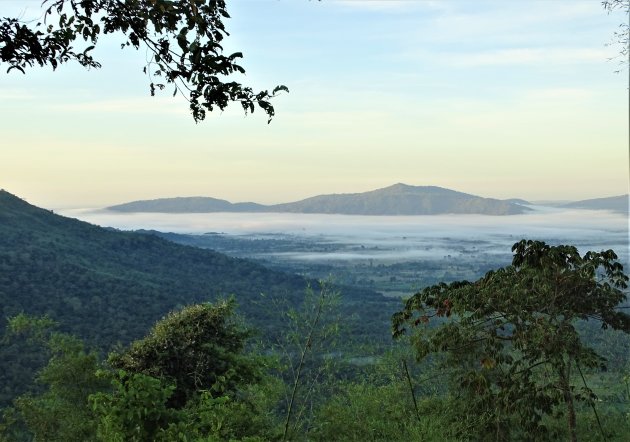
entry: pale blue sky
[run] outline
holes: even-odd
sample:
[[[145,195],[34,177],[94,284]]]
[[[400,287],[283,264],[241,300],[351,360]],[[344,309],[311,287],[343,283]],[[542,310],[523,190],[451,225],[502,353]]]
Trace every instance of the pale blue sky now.
[[[241,80],[259,89],[285,83],[292,92],[275,100],[276,118],[269,126],[261,111],[245,118],[237,105],[195,126],[182,97],[149,97],[147,77],[142,74],[144,51],[120,50],[118,36],[103,36],[95,53],[103,64],[103,69],[87,71],[75,66],[0,75],[0,187],[45,207],[100,206],[136,199],[200,195],[219,197],[233,201],[284,202],[319,194],[367,191],[399,182],[415,185],[436,185],[489,197],[539,199],[578,199],[626,193],[628,186],[628,74],[613,74],[617,64],[607,61],[618,49],[604,46],[625,15],[607,15],[598,0],[428,1],[376,1],[236,0],[227,2],[232,18],[225,23],[231,35],[225,42],[226,51],[243,51],[246,76]],[[24,18],[36,16],[39,2],[0,0],[0,16],[13,15],[27,5]]]

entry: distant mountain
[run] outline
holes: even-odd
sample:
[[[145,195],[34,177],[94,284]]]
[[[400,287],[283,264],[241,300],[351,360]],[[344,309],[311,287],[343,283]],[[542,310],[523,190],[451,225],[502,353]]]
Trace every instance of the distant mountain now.
[[[629,212],[629,200],[630,196],[627,194],[617,196],[602,198],[583,200],[564,204],[560,207],[598,210],[608,210],[628,214]]]
[[[413,186],[402,184],[396,184],[392,186],[363,193],[322,195],[295,202],[267,206],[254,203],[243,203],[233,204],[223,200],[202,197],[188,198],[172,198],[144,201],[139,201],[108,207],[108,210],[131,212],[145,212],[186,213],[227,211],[228,212],[282,212],[360,215],[416,215],[461,214],[508,215],[524,213],[532,209],[523,206],[528,203],[523,200],[507,201],[481,197],[434,186]]]
[[[530,210],[522,206],[512,203],[495,199],[485,198],[434,186],[412,186],[398,183],[392,186],[363,193],[347,194],[321,195],[292,203],[270,206],[274,211],[287,212],[362,215],[415,215],[460,214],[510,215],[523,213]]]
[[[147,212],[170,213],[196,213],[219,212],[256,212],[265,210],[265,206],[255,203],[249,202],[233,204],[225,200],[208,197],[177,197],[175,198],[164,198],[160,199],[136,201],[108,207],[107,209],[124,212]]]
[[[189,304],[208,301],[233,294],[247,322],[261,329],[267,337],[283,331],[283,324],[276,305],[268,305],[270,297],[282,299],[290,305],[297,305],[310,281],[299,276],[271,270],[247,260],[234,258],[209,250],[176,244],[154,235],[106,229],[35,207],[5,191],[0,192],[0,337],[6,324],[6,318],[22,312],[34,315],[47,315],[59,322],[63,330],[77,335],[103,350],[118,342],[126,343],[144,335],[152,324],[170,310]],[[356,340],[387,340],[391,315],[399,303],[370,290],[342,287],[340,312]],[[42,359],[45,355],[23,357],[26,343],[0,346],[0,386],[12,386],[0,391],[0,406],[5,405],[15,391],[12,387],[30,382],[26,377],[35,360]]]

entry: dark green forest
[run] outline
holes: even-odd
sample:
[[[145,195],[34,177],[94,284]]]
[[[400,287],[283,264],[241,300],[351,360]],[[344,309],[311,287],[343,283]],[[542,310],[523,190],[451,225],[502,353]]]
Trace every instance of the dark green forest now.
[[[98,227],[37,208],[4,191],[0,192],[0,298],[3,310],[0,368],[2,412],[0,441],[162,441],[371,440],[394,441],[425,440],[626,440],[630,437],[629,388],[630,317],[626,313],[627,278],[613,251],[590,252],[582,256],[572,246],[550,246],[538,241],[522,241],[514,245],[512,266],[493,270],[475,282],[461,281],[429,285],[402,303],[370,291],[309,280],[208,250],[177,244],[146,232],[124,232]]]
[[[319,284],[296,275],[269,270],[261,265],[208,250],[178,245],[152,235],[106,229],[73,219],[59,216],[49,211],[35,207],[4,191],[0,192],[0,331],[5,328],[7,318],[23,313],[31,315],[46,315],[59,323],[61,331],[76,335],[104,354],[116,344],[124,345],[144,335],[150,326],[170,311],[191,304],[216,300],[234,296],[238,304],[237,310],[249,324],[269,339],[282,330],[276,306],[271,306],[272,301],[283,304],[286,308],[298,306],[307,286]],[[389,318],[398,304],[372,291],[343,287],[339,311],[346,325],[344,338],[349,342],[389,345]],[[0,347],[0,404],[5,405],[33,376],[32,366],[45,362],[38,354],[23,351],[24,342],[14,342]]]

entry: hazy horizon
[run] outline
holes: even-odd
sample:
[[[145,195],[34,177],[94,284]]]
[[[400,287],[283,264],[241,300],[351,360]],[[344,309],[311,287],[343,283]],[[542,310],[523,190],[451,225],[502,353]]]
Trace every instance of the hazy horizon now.
[[[95,204],[83,204],[80,202],[76,202],[61,204],[41,205],[34,201],[13,192],[9,189],[0,189],[8,192],[30,203],[39,207],[51,210],[75,210],[73,209],[98,211],[114,205],[122,204],[139,201],[148,201],[158,199],[183,198],[213,198],[227,201],[231,203],[254,203],[270,205],[296,202],[305,199],[326,194],[310,194],[295,200],[274,200],[266,203],[253,198],[240,200],[230,200],[221,195],[216,194],[212,195],[192,194],[186,195],[159,196],[152,198],[141,198],[134,200],[117,201],[101,205]],[[617,195],[605,195],[567,200],[568,199],[558,199],[548,198],[532,200],[519,196],[515,196],[495,199],[522,199],[534,205],[560,204],[591,199],[596,199],[614,197],[628,195],[628,192]],[[471,194],[464,189],[448,189],[461,192],[484,198],[496,198],[488,195]],[[355,192],[338,191],[333,194],[345,194],[369,192],[377,189],[373,188]],[[422,185],[415,185],[407,183],[401,183],[413,186],[431,186],[430,184]]]
[[[350,192],[342,190],[330,193],[321,193],[311,194],[297,200],[285,201],[287,200],[280,200],[265,204],[279,204],[299,201],[317,196],[332,195],[359,194],[384,189],[399,184],[414,187],[439,187],[445,189],[485,198],[490,198],[503,200],[506,199],[521,199],[529,202],[533,204],[541,204],[545,202],[568,202],[615,197],[629,195],[629,192],[613,195],[606,195],[587,198],[581,198],[570,200],[548,198],[535,200],[531,200],[518,196],[503,198],[497,198],[485,195],[474,194],[463,189],[459,189],[447,188],[430,184],[414,184],[397,182],[383,187],[367,189],[362,191]],[[232,203],[245,203],[250,202],[264,204],[256,200],[252,199],[247,199],[240,201],[232,201],[225,198],[220,195],[211,195],[192,194],[188,195],[179,195],[168,197],[160,197],[148,199],[139,199],[134,201],[148,201],[158,199],[187,198],[212,198],[226,200]]]

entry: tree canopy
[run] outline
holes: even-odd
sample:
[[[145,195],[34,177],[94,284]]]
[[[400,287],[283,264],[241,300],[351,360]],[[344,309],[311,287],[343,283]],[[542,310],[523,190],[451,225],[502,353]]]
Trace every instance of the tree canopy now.
[[[0,440],[71,441],[124,441],[246,440],[255,441],[269,439],[253,437],[270,431],[273,419],[269,416],[266,395],[274,399],[274,387],[267,374],[266,358],[242,351],[248,332],[241,327],[232,315],[233,302],[192,305],[170,314],[158,322],[144,339],[136,341],[126,349],[110,355],[110,365],[100,363],[96,351],[87,351],[79,339],[70,335],[49,330],[57,324],[47,317],[31,317],[21,314],[9,319],[7,339],[23,336],[39,343],[50,357],[48,364],[37,374],[39,389],[15,398],[12,406],[0,411]]]
[[[410,327],[415,330],[412,340],[419,360],[431,355],[442,357],[456,389],[469,400],[469,417],[481,435],[495,434],[495,440],[508,440],[513,427],[532,435],[545,433],[544,417],[553,413],[563,413],[567,416],[569,433],[575,441],[576,419],[574,401],[584,400],[594,407],[595,394],[587,385],[583,375],[583,369],[604,369],[606,361],[591,348],[584,344],[576,327],[578,320],[599,322],[601,327],[630,332],[630,316],[617,308],[626,298],[627,279],[614,251],[588,252],[582,257],[574,246],[549,246],[543,242],[522,240],[512,247],[514,254],[512,265],[488,273],[476,282],[462,281],[428,287],[408,299],[403,310],[393,316],[394,337],[402,336]]]
[[[131,373],[142,374],[174,383],[175,388],[169,402],[175,407],[183,407],[199,390],[216,391],[219,395],[236,390],[238,385],[257,381],[260,376],[255,362],[251,357],[241,355],[248,332],[239,327],[232,317],[234,303],[225,301],[214,304],[202,304],[189,306],[180,311],[171,313],[156,324],[145,338],[134,342],[126,351],[110,355],[109,362],[113,367]]]
[[[232,102],[239,102],[246,113],[253,112],[257,106],[267,114],[270,122],[275,110],[269,100],[281,91],[289,91],[284,85],[277,86],[270,92],[266,90],[256,92],[250,87],[230,79],[233,74],[246,72],[238,62],[243,53],[223,54],[222,40],[229,35],[223,21],[229,17],[225,0],[43,0],[44,13],[42,22],[24,22],[19,18],[0,18],[0,63],[8,65],[7,73],[14,70],[24,72],[34,66],[51,66],[54,70],[63,63],[76,62],[87,68],[98,68],[102,65],[91,55],[101,35],[120,33],[127,39],[121,46],[139,49],[142,45],[148,49],[144,71],[150,78],[149,88],[152,95],[170,85],[174,94],[180,93],[189,101],[191,113],[196,122],[203,120],[207,112],[216,108],[223,110]]]

